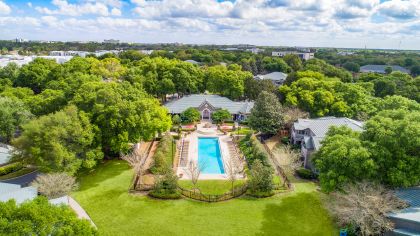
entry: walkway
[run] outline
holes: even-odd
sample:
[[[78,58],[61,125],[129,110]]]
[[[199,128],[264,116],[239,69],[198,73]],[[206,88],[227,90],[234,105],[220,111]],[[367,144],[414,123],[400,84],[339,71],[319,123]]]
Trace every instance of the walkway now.
[[[96,226],[84,209],[80,206],[78,202],[73,199],[72,197],[68,196],[68,203],[71,208],[75,211],[78,216],[78,218],[82,219],[86,219],[90,221],[92,225],[96,228]]]

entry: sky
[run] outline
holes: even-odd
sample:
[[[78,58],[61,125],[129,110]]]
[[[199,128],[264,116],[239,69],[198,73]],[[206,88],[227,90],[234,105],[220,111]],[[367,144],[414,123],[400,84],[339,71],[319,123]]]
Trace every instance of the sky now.
[[[0,39],[8,39],[21,38],[33,40],[88,41],[102,41],[106,39],[118,39],[125,42],[154,43],[230,44],[251,44],[265,46],[294,46],[364,48],[420,49],[420,0],[216,0],[51,0],[0,0]]]

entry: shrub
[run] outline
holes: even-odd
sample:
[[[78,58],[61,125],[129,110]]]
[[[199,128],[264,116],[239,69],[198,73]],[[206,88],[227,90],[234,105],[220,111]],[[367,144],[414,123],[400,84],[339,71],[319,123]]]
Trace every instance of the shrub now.
[[[240,144],[240,148],[241,150],[244,154],[246,158],[249,167],[253,165],[253,162],[257,159],[261,161],[263,165],[268,166],[269,166],[268,158],[268,154],[266,152],[264,148],[261,144],[257,139],[255,135],[252,135],[252,133],[248,133],[241,141]]]
[[[195,108],[190,107],[183,112],[182,111],[181,118],[183,123],[192,123],[200,120],[201,116],[200,112]]]
[[[177,199],[181,197],[181,195],[177,190],[177,183],[178,177],[173,173],[172,169],[168,169],[163,176],[159,177],[158,179],[155,183],[153,189],[149,194],[153,197],[164,199]]]
[[[37,187],[39,192],[43,195],[50,199],[52,199],[64,196],[68,194],[77,187],[76,180],[75,178],[64,173],[54,173],[48,174],[39,175],[32,184],[33,186]]]
[[[10,173],[15,172],[22,169],[25,166],[20,162],[16,162],[0,167],[0,176],[5,175]]]
[[[284,144],[289,144],[289,137],[286,136],[281,138],[281,142]]]
[[[154,163],[150,170],[154,174],[164,174],[168,169],[172,167],[172,147],[173,137],[169,134],[168,133],[163,135],[159,143],[155,153],[153,157],[154,159]]]
[[[249,193],[250,195],[258,197],[269,196],[273,195],[273,185],[274,187],[273,178],[273,172],[272,168],[268,166],[264,166],[260,160],[255,160],[253,164],[252,165],[250,172],[249,187]]]
[[[316,174],[311,171],[311,170],[305,168],[301,168],[297,170],[296,171],[297,175],[302,178],[305,179],[314,179],[316,178]]]

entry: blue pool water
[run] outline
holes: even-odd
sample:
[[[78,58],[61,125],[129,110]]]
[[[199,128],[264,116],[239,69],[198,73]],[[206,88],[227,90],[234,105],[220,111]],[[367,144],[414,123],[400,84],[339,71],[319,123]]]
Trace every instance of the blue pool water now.
[[[225,173],[222,160],[221,155],[218,138],[206,138],[200,137],[202,138],[198,138],[198,162],[200,166],[204,166],[204,169],[202,171],[203,174],[223,174]]]

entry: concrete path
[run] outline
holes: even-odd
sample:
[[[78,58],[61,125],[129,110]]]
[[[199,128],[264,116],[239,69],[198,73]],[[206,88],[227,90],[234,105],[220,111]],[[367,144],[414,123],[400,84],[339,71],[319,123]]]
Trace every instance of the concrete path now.
[[[86,219],[90,221],[92,225],[96,228],[96,226],[84,209],[80,206],[78,202],[73,199],[72,197],[68,196],[68,202],[70,207],[75,211],[78,216],[78,218],[82,219]]]

